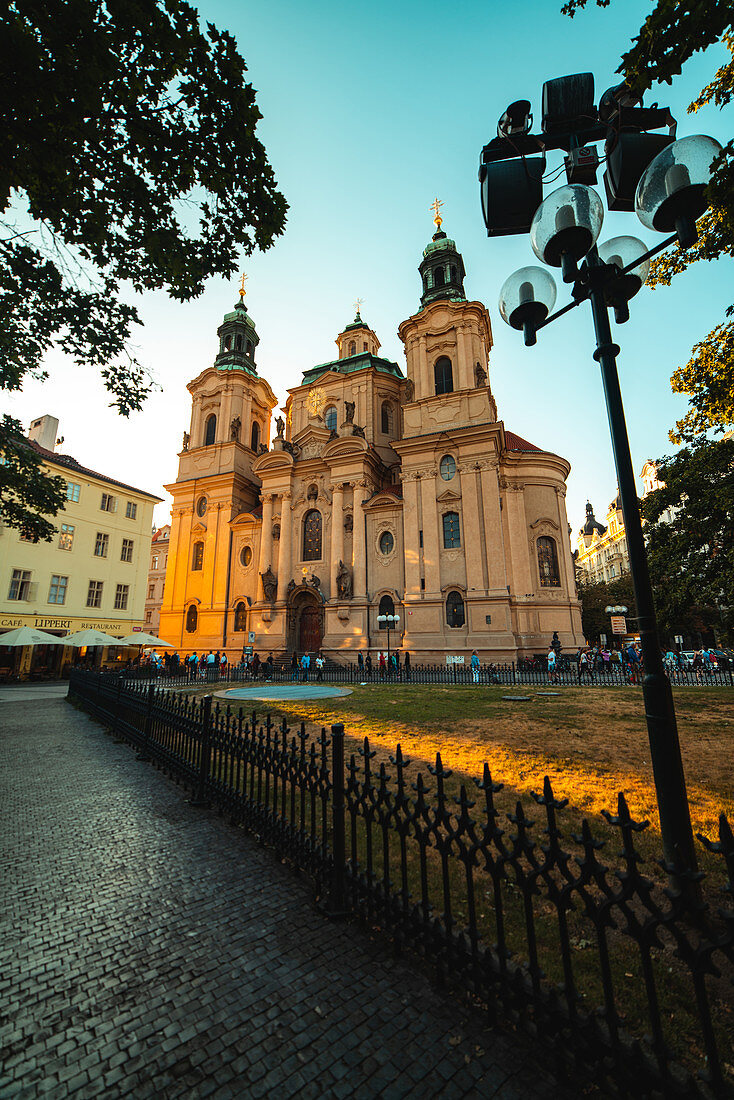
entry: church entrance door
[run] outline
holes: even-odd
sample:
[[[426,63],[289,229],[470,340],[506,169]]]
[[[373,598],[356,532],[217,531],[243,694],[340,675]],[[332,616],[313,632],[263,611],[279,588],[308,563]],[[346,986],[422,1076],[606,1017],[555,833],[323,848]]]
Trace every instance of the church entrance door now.
[[[301,652],[318,652],[321,646],[322,634],[320,609],[316,606],[307,605],[302,608],[299,625],[299,643],[298,647]]]

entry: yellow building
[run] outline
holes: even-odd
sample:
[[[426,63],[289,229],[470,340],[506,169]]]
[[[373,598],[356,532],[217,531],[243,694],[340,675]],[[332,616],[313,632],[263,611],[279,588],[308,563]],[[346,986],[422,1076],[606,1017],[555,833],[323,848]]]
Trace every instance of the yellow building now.
[[[605,526],[596,520],[591,503],[586,503],[586,522],[578,535],[578,552],[575,563],[580,577],[588,584],[613,581],[629,571],[629,556],[619,494],[610,504],[606,516],[607,522]]]
[[[492,335],[486,307],[465,297],[463,259],[436,219],[438,227],[419,264],[422,293],[419,310],[398,326],[406,357],[406,370],[379,355],[380,341],[359,314],[336,338],[338,358],[305,370],[300,384],[291,388],[272,441],[270,427],[276,399],[254,364],[258,335],[242,300],[218,328],[219,351],[214,363],[188,385],[193,401],[190,431],[185,433],[177,481],[167,487],[174,497],[168,566],[160,634],[183,650],[225,649],[236,659],[251,635],[259,655],[322,650],[332,656],[385,649],[387,635],[377,616],[396,612],[401,618],[390,643],[418,660],[433,661],[478,650],[484,660],[506,660],[547,648],[555,630],[566,648],[583,642],[567,530],[565,486],[570,464],[509,432],[499,418],[488,375]]]
[[[43,459],[48,476],[62,476],[67,482],[67,501],[54,521],[58,531],[51,542],[27,540],[18,530],[0,525],[0,666],[25,674],[32,666],[57,671],[74,655],[67,647],[37,647],[19,653],[2,647],[2,633],[26,624],[61,637],[81,629],[92,628],[121,637],[143,626],[153,510],[161,498],[132,487],[87,468],[70,456],[55,453],[58,419],[47,415],[33,422],[28,443]]]
[[[150,562],[147,583],[147,589],[145,605],[145,631],[158,636],[160,625],[160,610],[162,605],[169,548],[170,530],[170,525],[165,525],[153,531],[150,552]]]

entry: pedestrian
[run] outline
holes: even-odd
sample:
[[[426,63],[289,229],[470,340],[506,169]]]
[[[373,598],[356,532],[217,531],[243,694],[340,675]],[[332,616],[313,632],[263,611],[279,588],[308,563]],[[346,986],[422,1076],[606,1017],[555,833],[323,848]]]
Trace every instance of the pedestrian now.
[[[274,665],[272,652],[267,658],[263,665],[263,678],[268,682],[272,680]]]
[[[301,658],[302,680],[304,682],[308,682],[309,677],[310,659],[309,653],[305,652]]]
[[[220,657],[219,668],[221,678],[226,679],[228,660],[226,653],[222,652]]]
[[[470,666],[472,675],[472,679],[474,683],[478,684],[479,682],[480,662],[476,651],[472,651],[470,662]]]
[[[557,683],[556,662],[556,653],[555,649],[551,647],[549,650],[547,657],[547,667],[549,682],[552,683]]]
[[[591,662],[591,657],[590,653],[586,648],[580,652],[578,675],[578,679],[580,684],[582,675],[588,674],[589,678],[592,683],[594,682],[593,670]]]
[[[361,650],[358,654],[357,663],[358,672],[362,680],[364,677],[364,672],[365,668],[363,655],[362,656]]]
[[[323,675],[324,659],[320,652],[316,657],[315,662],[317,673],[316,678],[317,682],[323,682]]]
[[[257,680],[260,664],[260,659],[258,654],[254,653],[250,663],[250,669],[252,674],[253,680]]]
[[[404,658],[404,672],[406,681],[411,682],[411,670],[410,657],[409,652],[406,651]]]
[[[299,662],[297,652],[293,652],[290,665],[291,671],[291,681],[295,683],[298,679]]]
[[[365,668],[368,680],[371,680],[373,663],[372,658],[369,652],[365,661]]]
[[[379,672],[379,676],[381,680],[385,680],[386,670],[386,665],[385,654],[381,651],[380,651],[378,663]]]

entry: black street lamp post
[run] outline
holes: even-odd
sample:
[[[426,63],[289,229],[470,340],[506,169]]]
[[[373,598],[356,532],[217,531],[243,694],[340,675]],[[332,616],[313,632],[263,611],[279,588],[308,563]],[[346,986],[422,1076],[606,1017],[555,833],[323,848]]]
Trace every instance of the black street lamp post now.
[[[659,811],[664,854],[677,886],[684,888],[684,878],[696,871],[696,858],[671,685],[665,674],[616,362],[619,349],[612,336],[609,309],[613,307],[618,324],[629,319],[628,303],[646,281],[650,258],[677,239],[682,247],[689,247],[696,239],[695,221],[707,207],[704,192],[719,145],[712,138],[692,136],[667,145],[648,165],[637,184],[635,204],[639,219],[650,228],[675,234],[647,253],[643,242],[631,237],[616,237],[596,249],[604,214],[602,200],[592,187],[575,182],[555,190],[537,208],[530,227],[531,245],[537,257],[546,264],[561,269],[563,281],[572,285],[572,302],[549,317],[556,295],[555,282],[545,268],[524,267],[507,278],[500,293],[500,312],[505,322],[524,332],[526,346],[535,345],[537,331],[588,299],[591,305],[596,339],[594,358],[600,366],[625,527],[645,671],[643,691],[653,774]]]
[[[395,614],[380,614],[377,618],[378,624],[387,628],[387,674],[390,675],[390,634],[391,628],[397,629],[400,619],[399,615]]]

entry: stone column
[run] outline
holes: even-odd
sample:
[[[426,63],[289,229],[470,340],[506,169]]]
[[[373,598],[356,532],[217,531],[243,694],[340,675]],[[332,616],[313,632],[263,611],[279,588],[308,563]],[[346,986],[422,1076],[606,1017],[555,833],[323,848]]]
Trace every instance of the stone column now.
[[[420,391],[418,391],[418,386],[416,386],[416,398],[426,398],[434,396],[435,384],[430,372],[429,368],[425,335],[420,335],[419,340],[418,356],[419,368],[418,379],[420,382]]]
[[[261,496],[263,507],[263,514],[261,540],[260,547],[259,574],[265,573],[271,564],[272,548],[272,517],[273,499],[272,494],[266,493]],[[262,589],[262,581],[260,581],[261,598],[264,599],[264,593]]]
[[[288,583],[291,579],[291,562],[292,530],[291,503],[292,495],[290,491],[285,491],[282,496],[281,505],[281,527],[278,572],[278,595],[280,600],[285,600]]]
[[[467,594],[473,591],[478,593],[484,590],[484,575],[482,557],[482,534],[481,530],[482,518],[480,513],[477,489],[477,471],[472,468],[463,468],[460,472],[462,496],[462,540],[466,565]]]
[[[407,597],[420,598],[420,567],[418,493],[418,482],[415,473],[404,476],[403,483],[403,495],[405,575],[405,592]]]
[[[190,433],[190,448],[200,447],[203,443],[201,417],[201,399],[200,395],[196,395],[193,400]]]
[[[505,498],[508,509],[508,524],[510,535],[512,570],[511,586],[515,595],[521,597],[534,593],[538,585],[533,579],[534,573],[531,568],[527,523],[524,502],[523,486],[508,484]]]
[[[435,595],[440,592],[441,587],[440,574],[440,542],[439,521],[437,510],[435,479],[435,474],[422,477],[421,484],[425,575],[426,585],[426,594],[431,593]]]
[[[230,429],[232,401],[232,386],[229,382],[224,388],[222,394],[220,408],[220,415],[218,419],[217,442],[227,443],[230,438]]]
[[[368,491],[366,482],[356,482],[354,488],[353,527],[353,593],[355,598],[364,598],[366,594],[366,551],[365,528],[365,516],[362,507]]]
[[[343,559],[344,550],[343,483],[337,483],[333,489],[331,520],[332,520],[330,553],[331,557],[330,564],[330,597],[334,599],[338,596],[337,585],[337,574],[339,561]]]

